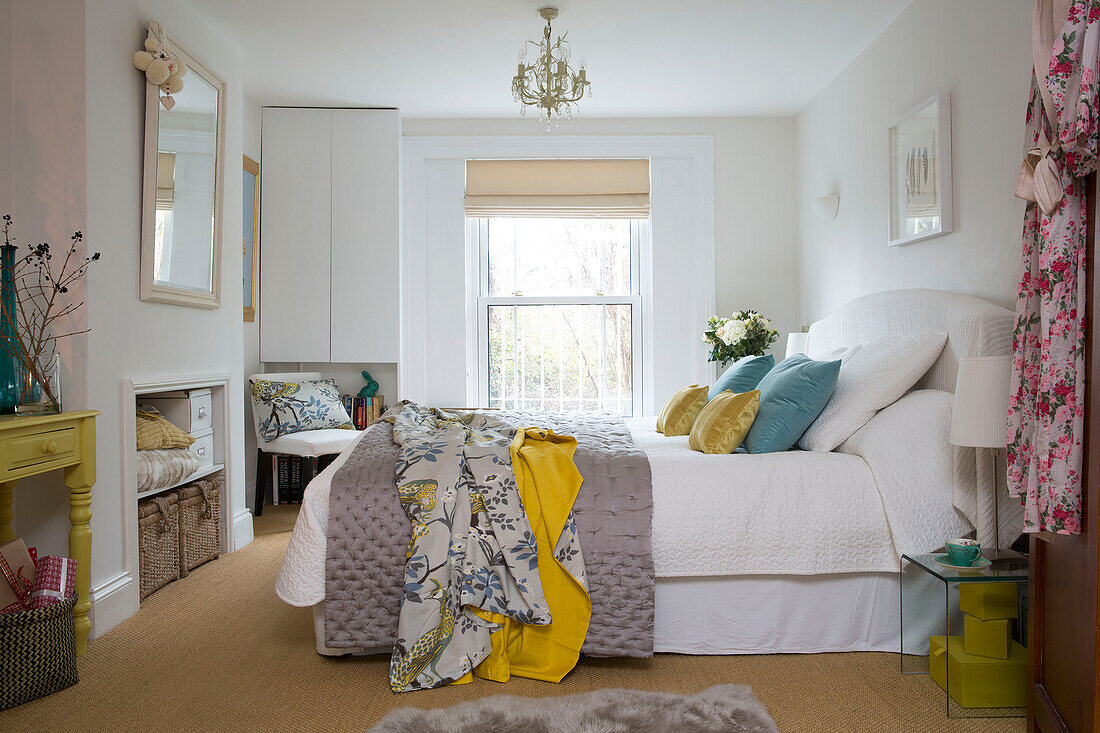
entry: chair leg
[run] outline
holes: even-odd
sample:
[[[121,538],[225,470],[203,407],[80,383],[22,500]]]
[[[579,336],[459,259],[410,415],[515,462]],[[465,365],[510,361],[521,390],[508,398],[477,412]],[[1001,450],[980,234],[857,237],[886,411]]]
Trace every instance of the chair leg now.
[[[254,516],[261,516],[266,496],[267,490],[271,477],[271,457],[263,451],[258,449],[257,456],[255,500]]]

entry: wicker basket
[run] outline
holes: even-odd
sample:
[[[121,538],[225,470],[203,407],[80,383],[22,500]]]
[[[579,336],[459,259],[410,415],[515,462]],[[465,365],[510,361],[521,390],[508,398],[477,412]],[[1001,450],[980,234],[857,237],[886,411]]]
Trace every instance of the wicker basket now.
[[[0,614],[0,710],[5,710],[56,692],[78,683],[72,611],[77,599],[74,594],[63,602],[37,609]]]
[[[138,502],[140,580],[140,598],[144,599],[156,590],[179,577],[180,570],[179,515],[178,496],[174,491]]]
[[[203,479],[179,488],[179,515],[180,577],[184,577],[196,567],[219,556],[221,543],[220,530],[220,481],[216,479]]]

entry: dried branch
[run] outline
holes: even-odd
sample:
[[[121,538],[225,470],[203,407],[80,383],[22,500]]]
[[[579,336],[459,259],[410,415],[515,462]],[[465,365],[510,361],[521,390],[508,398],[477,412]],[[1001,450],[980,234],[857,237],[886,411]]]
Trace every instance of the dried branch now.
[[[55,270],[50,244],[42,243],[31,247],[30,252],[13,263],[12,275],[15,292],[13,309],[4,304],[0,311],[0,352],[14,358],[22,368],[22,373],[37,382],[46,398],[56,410],[60,407],[47,371],[57,354],[57,340],[90,332],[87,328],[54,335],[52,327],[58,320],[73,315],[84,305],[85,301],[62,303],[70,286],[86,274],[91,263],[100,260],[99,251],[89,257],[78,254],[83,238],[78,230],[72,236],[59,268]],[[10,232],[12,216],[3,215],[5,247],[15,247]]]

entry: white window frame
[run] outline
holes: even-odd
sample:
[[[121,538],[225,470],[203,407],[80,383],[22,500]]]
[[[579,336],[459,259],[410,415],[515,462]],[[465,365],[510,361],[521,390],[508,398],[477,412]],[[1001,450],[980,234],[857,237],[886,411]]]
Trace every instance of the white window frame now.
[[[643,408],[642,394],[643,378],[643,300],[646,296],[642,265],[649,253],[650,229],[649,220],[630,220],[630,294],[578,296],[529,296],[525,295],[489,296],[488,217],[466,217],[468,251],[476,257],[477,286],[472,298],[478,326],[476,357],[478,405],[485,406],[489,405],[489,359],[488,310],[490,306],[583,305],[630,305],[631,311],[631,415],[640,415]],[[472,362],[467,368],[475,367]]]

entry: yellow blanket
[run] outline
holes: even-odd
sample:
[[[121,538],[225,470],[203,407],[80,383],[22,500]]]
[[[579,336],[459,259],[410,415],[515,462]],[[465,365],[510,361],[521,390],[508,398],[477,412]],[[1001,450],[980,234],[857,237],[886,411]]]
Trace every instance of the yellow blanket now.
[[[492,653],[475,670],[476,676],[504,683],[513,675],[558,683],[575,665],[588,629],[591,613],[591,603],[586,588],[553,555],[583,480],[572,459],[577,446],[574,438],[535,428],[529,428],[517,434],[511,445],[511,455],[519,492],[527,516],[537,541],[539,574],[553,622],[545,626],[524,625],[499,614],[476,611],[482,617],[504,625],[492,635]]]

